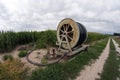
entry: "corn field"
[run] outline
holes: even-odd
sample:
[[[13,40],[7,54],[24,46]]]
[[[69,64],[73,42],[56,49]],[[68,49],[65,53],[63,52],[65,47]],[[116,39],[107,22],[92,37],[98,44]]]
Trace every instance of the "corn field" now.
[[[36,40],[35,36],[35,32],[18,32],[6,31],[8,32],[1,31],[0,34],[0,52],[6,52],[10,51],[16,47],[18,45],[26,44]]]
[[[6,31],[7,32],[3,31],[0,31],[0,53],[8,52],[13,50],[16,46],[21,45],[22,45],[35,42],[35,43],[38,49],[39,48],[45,48],[49,46],[55,46],[56,44],[56,31],[48,30],[47,31],[35,32],[31,32],[33,31],[29,32],[25,31],[27,32],[20,32]],[[88,41],[87,39],[86,43],[90,43],[90,42],[102,39],[107,37],[108,36],[103,34],[97,33],[88,33]]]

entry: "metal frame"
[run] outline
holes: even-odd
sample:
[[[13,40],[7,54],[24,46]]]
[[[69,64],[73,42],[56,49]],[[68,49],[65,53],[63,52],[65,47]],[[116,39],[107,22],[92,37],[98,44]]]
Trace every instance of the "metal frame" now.
[[[57,55],[63,55],[63,53],[68,53],[67,56],[71,56],[76,54],[84,50],[87,50],[88,46],[89,45],[79,45],[79,46],[72,49],[68,40],[67,35],[63,35],[61,36],[65,37],[66,41],[62,41],[62,40],[61,38],[60,42],[56,42],[56,45],[60,46],[59,47],[57,51]],[[62,44],[67,44],[68,49],[64,49],[62,48]]]

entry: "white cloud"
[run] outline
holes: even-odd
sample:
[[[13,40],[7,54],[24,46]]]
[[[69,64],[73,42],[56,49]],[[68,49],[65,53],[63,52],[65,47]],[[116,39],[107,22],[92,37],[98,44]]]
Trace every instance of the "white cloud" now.
[[[93,31],[98,32],[96,31],[103,32],[119,32],[120,30],[120,15],[120,0],[80,0],[0,0],[0,26],[0,30],[10,30],[12,29],[16,31],[33,30],[41,30],[52,29],[56,29],[58,24],[59,23],[61,19],[68,17],[73,19],[76,21],[80,22],[84,25],[85,25],[88,30],[89,31]],[[2,25],[6,25],[6,27],[1,26]]]

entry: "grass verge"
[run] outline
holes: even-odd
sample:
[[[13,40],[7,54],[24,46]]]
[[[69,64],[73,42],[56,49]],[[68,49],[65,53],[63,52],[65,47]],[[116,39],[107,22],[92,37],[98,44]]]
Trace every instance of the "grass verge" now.
[[[104,65],[103,71],[101,75],[101,80],[117,80],[118,76],[120,78],[119,66],[120,64],[120,56],[116,55],[118,54],[115,50],[115,48],[113,43],[111,40],[110,45],[110,53],[108,59],[107,59],[105,64]]]
[[[79,74],[80,70],[82,70],[84,66],[85,65],[89,64],[90,60],[93,60],[98,59],[98,58],[105,47],[108,40],[109,39],[105,39],[101,41],[95,43],[95,45],[90,46],[88,50],[88,52],[83,52],[70,61],[69,61],[62,63],[57,63],[53,65],[50,65],[44,69],[35,69],[32,73],[30,80],[68,80],[75,79],[78,74]]]
[[[113,37],[116,42],[119,43],[120,46],[120,38],[114,37]]]
[[[11,62],[11,60],[7,60],[3,62],[5,63],[1,63],[0,66],[0,80],[27,80],[28,76],[28,74],[29,68],[25,66],[25,64],[21,62],[21,61],[17,59],[13,59]]]

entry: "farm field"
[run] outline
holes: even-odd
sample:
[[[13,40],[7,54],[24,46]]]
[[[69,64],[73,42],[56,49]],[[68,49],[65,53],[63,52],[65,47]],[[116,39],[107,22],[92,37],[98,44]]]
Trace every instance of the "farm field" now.
[[[120,80],[120,0],[63,0],[0,0],[0,80]]]
[[[107,59],[105,64],[104,65],[103,71],[101,75],[101,80],[119,80],[120,78],[120,47],[119,49],[118,44],[114,39],[112,39],[110,45],[110,51],[108,59]],[[117,47],[119,50],[117,53]]]
[[[9,46],[9,47],[5,47],[1,45],[0,59],[0,80],[70,80],[68,79],[74,80],[72,79],[81,80],[86,80],[82,73],[84,73],[86,69],[86,66],[88,66],[92,68],[92,65],[96,64],[96,62],[98,62],[99,66],[98,67],[102,66],[100,70],[96,70],[96,72],[88,69],[89,72],[87,73],[91,73],[95,74],[94,79],[106,80],[107,79],[111,80],[118,79],[120,78],[119,71],[119,53],[117,52],[116,51],[111,38],[110,39],[108,35],[98,33],[90,32],[87,34],[89,35],[88,40],[83,44],[88,44],[90,45],[88,49],[88,51],[84,51],[79,54],[69,61],[61,62],[55,64],[49,65],[43,68],[44,67],[38,67],[28,62],[27,61],[25,56],[27,55],[27,51],[29,51],[33,46],[33,44],[37,44],[35,45],[37,46],[35,50],[39,50],[40,48],[43,52],[47,51],[44,49],[48,47],[56,47],[55,42],[56,44],[56,31],[52,31],[48,30],[49,31],[37,32],[17,32],[19,33],[13,32],[1,32],[0,35],[3,38],[0,38],[1,42],[0,40],[0,44],[4,44],[3,43],[1,43],[2,39],[4,43],[5,44]],[[108,57],[104,58],[107,60],[101,59],[103,62],[103,64],[99,64],[102,61],[99,61],[99,60],[102,55],[104,56],[103,52],[107,44],[108,47],[107,51]],[[115,40],[118,42],[120,41],[116,38],[112,38]],[[89,75],[88,79],[91,80],[92,80],[91,76]],[[13,34],[14,36],[13,38],[9,38],[8,36],[12,36]],[[111,77],[109,77],[108,73],[110,73],[111,71]],[[84,78],[80,79],[78,78],[82,76]],[[4,39],[7,39],[5,42]],[[16,42],[17,42],[17,44],[13,43]],[[11,48],[11,45],[12,46],[14,47]],[[98,68],[96,67],[96,69],[100,69]],[[110,66],[113,65],[114,63],[114,66]],[[48,35],[51,34],[51,36]],[[21,42],[24,41],[26,42]],[[23,74],[25,75],[20,75]],[[108,41],[109,39],[109,43]],[[111,61],[112,59],[112,63]]]

